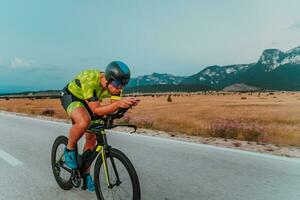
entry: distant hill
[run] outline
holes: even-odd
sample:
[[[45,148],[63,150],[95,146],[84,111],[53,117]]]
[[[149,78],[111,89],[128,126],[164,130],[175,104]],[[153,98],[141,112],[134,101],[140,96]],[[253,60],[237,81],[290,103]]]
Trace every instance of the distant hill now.
[[[245,90],[258,88],[261,90],[283,90],[300,91],[300,46],[286,52],[276,49],[267,49],[263,51],[257,62],[253,63],[222,66],[215,65],[207,67],[195,74],[190,76],[176,76],[165,73],[154,73],[150,75],[139,76],[131,79],[125,89],[125,92],[155,92],[178,91],[187,92],[191,91],[216,90],[229,89],[236,89],[240,90],[247,89]],[[13,86],[8,86],[0,85],[0,93],[15,93],[21,91],[31,90],[32,89]]]
[[[264,51],[259,60],[254,66],[241,76],[241,79],[244,83],[252,85],[270,89],[285,90],[300,90],[300,47],[296,48],[286,52],[283,52],[277,49],[269,49]]]
[[[185,79],[180,83],[183,83],[204,84],[217,89],[222,89],[227,86],[240,82],[240,78],[241,74],[245,73],[248,69],[252,67],[254,64],[240,64],[238,65],[231,65],[222,67],[217,65],[208,67],[196,74],[189,77]]]
[[[234,92],[238,92],[253,91],[261,91],[261,89],[253,86],[251,86],[244,84],[235,84],[228,86],[223,89],[223,91]]]
[[[164,74],[154,73],[150,75],[139,76],[135,78],[131,78],[127,86],[128,87],[134,87],[148,85],[161,85],[165,84],[174,85],[178,85],[185,77],[180,76],[176,76],[169,74]]]
[[[189,92],[206,91],[211,90],[213,89],[208,86],[200,84],[184,84],[174,85],[168,84],[164,84],[162,85],[148,85],[133,87],[125,88],[124,92],[127,93],[149,93],[168,92]]]
[[[238,84],[244,84],[254,86],[261,89],[280,90],[300,90],[300,47],[298,47],[285,52],[283,52],[277,49],[265,49],[256,63],[242,64],[223,66],[214,65],[208,67],[193,75],[188,77],[178,76],[174,76],[170,74],[163,74],[153,73],[152,75],[140,76],[132,80],[128,86],[129,87],[134,87],[148,85],[159,85],[166,84],[170,85],[191,84],[197,84],[206,85],[217,90],[221,90],[231,85]]]
[[[279,90],[300,90],[300,47],[298,47],[293,49],[286,52],[283,52],[277,49],[270,49],[264,50],[258,61],[256,63],[232,65],[226,66],[210,66],[204,69],[198,73],[183,80],[181,83],[194,83],[205,84],[213,88],[222,89],[228,86],[235,84],[243,84],[250,85],[264,89]]]

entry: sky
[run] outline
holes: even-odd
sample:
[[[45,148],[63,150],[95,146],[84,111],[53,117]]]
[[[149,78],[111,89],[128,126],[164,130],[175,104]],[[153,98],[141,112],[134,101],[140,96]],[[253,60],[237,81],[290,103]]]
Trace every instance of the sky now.
[[[51,89],[60,89],[70,81],[79,71],[90,68],[97,68],[101,70],[105,70],[106,65],[113,60],[121,60],[130,66],[132,77],[149,74],[154,72],[185,76],[194,75],[209,65],[220,65],[239,64],[256,62],[264,49],[275,48],[285,51],[300,46],[300,0],[160,0],[113,0],[109,1],[99,0],[0,0],[0,93],[12,91]]]

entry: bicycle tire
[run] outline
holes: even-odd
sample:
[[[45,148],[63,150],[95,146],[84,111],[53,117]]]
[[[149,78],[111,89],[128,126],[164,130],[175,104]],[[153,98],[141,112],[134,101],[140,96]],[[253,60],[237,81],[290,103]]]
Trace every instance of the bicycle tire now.
[[[68,141],[67,137],[63,136],[58,136],[53,144],[51,154],[51,164],[53,173],[56,181],[60,187],[61,188],[64,190],[70,190],[73,186],[70,179],[67,181],[63,181],[59,176],[57,173],[56,166],[56,158],[57,150],[60,145],[64,145],[67,146]]]
[[[131,162],[128,158],[124,153],[117,149],[111,148],[106,154],[107,160],[111,158],[119,160],[124,166],[128,173],[131,181],[131,184],[133,192],[132,196],[132,200],[140,200],[141,198],[141,193],[139,180],[136,172]],[[95,189],[98,200],[106,200],[108,199],[104,199],[102,192],[101,187],[107,187],[107,185],[101,185],[99,179],[101,167],[103,163],[102,157],[100,155],[96,160],[94,173]]]

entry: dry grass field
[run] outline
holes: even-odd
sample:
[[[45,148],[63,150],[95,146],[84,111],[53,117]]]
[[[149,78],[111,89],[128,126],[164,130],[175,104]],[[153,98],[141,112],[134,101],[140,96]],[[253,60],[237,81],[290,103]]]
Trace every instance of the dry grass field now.
[[[272,143],[281,146],[300,146],[300,93],[292,92],[279,92],[271,93],[226,93],[194,94],[176,94],[171,96],[171,102],[167,101],[168,96],[160,96],[138,97],[142,100],[138,106],[130,110],[128,114],[123,120],[128,122],[137,124],[138,126],[157,130],[172,132],[172,134],[186,133],[191,135],[195,135],[219,137],[252,141],[260,143]],[[12,99],[8,100],[0,100],[0,110],[32,114],[33,115],[46,115],[63,119],[67,117],[58,99],[37,99],[33,100],[27,99]]]

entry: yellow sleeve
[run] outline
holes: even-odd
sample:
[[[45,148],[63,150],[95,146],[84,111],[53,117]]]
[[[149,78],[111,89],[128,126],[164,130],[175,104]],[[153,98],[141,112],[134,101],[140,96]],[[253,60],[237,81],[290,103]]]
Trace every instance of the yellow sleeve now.
[[[113,95],[111,96],[111,100],[121,100],[122,98],[122,89],[121,92],[117,95]]]

